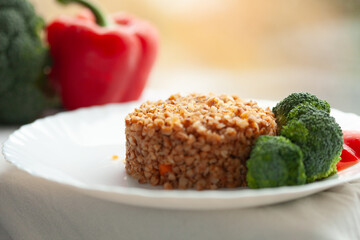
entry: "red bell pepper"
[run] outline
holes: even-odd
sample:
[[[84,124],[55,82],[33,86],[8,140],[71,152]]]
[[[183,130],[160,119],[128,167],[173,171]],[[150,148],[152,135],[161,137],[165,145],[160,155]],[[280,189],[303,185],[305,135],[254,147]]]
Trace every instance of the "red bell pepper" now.
[[[344,141],[343,150],[341,155],[341,159],[337,164],[337,170],[340,171],[357,163],[360,162],[360,131],[343,130],[343,137]]]
[[[147,22],[123,13],[118,13],[109,17],[110,23],[96,7],[87,1],[83,0],[58,0],[58,2],[65,3],[76,2],[88,7],[94,15],[88,16],[83,15],[76,18],[68,17],[60,17],[47,26],[47,37],[53,61],[51,76],[54,86],[60,93],[64,107],[70,110],[82,107],[135,100],[139,98],[145,86],[147,79],[156,57],[157,52],[158,38],[156,29]]]

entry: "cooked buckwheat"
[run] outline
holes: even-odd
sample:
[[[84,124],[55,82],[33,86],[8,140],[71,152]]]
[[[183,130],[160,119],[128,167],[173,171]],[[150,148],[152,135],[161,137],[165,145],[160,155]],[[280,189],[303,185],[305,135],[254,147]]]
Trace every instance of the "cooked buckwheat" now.
[[[141,183],[149,183],[153,185],[163,185],[165,189],[180,189],[195,188],[199,190],[205,189],[230,188],[241,186],[246,186],[246,163],[255,139],[261,135],[276,135],[276,124],[274,116],[270,109],[262,109],[253,101],[245,101],[236,96],[222,95],[218,96],[212,95],[191,94],[184,97],[178,94],[170,96],[166,101],[146,102],[126,116],[126,170],[128,174],[137,179]]]

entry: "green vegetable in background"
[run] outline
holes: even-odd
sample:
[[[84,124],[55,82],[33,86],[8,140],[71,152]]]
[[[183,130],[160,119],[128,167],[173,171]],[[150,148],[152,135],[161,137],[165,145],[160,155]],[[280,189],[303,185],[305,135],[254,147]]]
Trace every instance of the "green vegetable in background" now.
[[[302,159],[304,158],[300,148],[284,137],[268,136],[264,135],[259,137],[256,141],[250,155],[250,157],[247,163],[248,170],[247,175],[247,183],[250,188],[262,188],[283,186],[290,185],[301,185],[306,183],[306,178],[305,171]]]
[[[294,108],[300,104],[302,104],[306,103],[311,105],[318,109],[322,110],[328,113],[330,113],[330,106],[327,102],[316,97],[316,96],[309,93],[292,93],[287,97],[277,104],[273,109],[273,111],[275,115],[277,124],[278,124],[278,130],[280,131],[283,125],[285,125],[287,122],[288,113]]]
[[[41,18],[37,16],[32,5],[27,0],[0,0],[0,123],[5,124],[25,123],[33,120],[41,114],[45,107],[49,106],[49,102],[44,93],[44,88],[46,88],[46,81],[44,71],[48,57],[48,51],[44,46],[39,35],[44,26],[44,22]]]
[[[310,182],[327,177],[336,172],[336,165],[340,158],[343,146],[342,130],[333,117],[332,117],[325,111],[320,110],[313,106],[308,104],[302,104],[290,111],[288,115],[288,121],[286,125],[284,125],[281,131],[281,135],[287,138],[300,147],[304,156],[303,160],[306,172],[308,182]]]

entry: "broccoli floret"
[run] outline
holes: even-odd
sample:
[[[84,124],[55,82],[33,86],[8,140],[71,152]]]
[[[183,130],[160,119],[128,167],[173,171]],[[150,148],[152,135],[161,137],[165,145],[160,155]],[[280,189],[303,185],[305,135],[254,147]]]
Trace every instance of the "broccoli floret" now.
[[[38,117],[41,112],[46,106],[47,101],[42,93],[29,83],[20,83],[13,86],[10,91],[5,92],[1,97],[0,106],[0,118],[2,122],[7,123],[18,123],[21,118],[22,123],[29,122],[33,120]],[[16,115],[12,114],[12,112],[16,112]],[[26,99],[26,101],[23,100]]]
[[[321,110],[315,107],[315,106],[308,103],[302,103],[293,108],[288,114],[287,117],[287,121],[291,120],[292,119],[296,119],[303,115],[310,115],[315,113],[319,111],[323,111],[325,114],[329,114],[328,112]]]
[[[328,112],[316,109],[315,107],[308,104],[302,104],[290,111],[287,124],[281,129],[281,135],[287,138],[300,147],[304,155],[303,160],[307,178],[307,182],[310,182],[327,177],[336,172],[336,165],[340,158],[343,144],[342,131],[340,127],[336,122],[334,118],[329,115]]]
[[[282,126],[286,124],[288,120],[287,117],[288,117],[288,113],[294,108],[300,104],[304,104],[306,103],[311,105],[318,109],[322,110],[328,113],[330,113],[330,106],[327,102],[316,97],[316,96],[309,93],[292,93],[287,97],[277,104],[272,110],[274,112],[279,131],[281,130]]]
[[[41,82],[44,78],[44,68],[47,63],[48,51],[44,46],[39,35],[44,26],[44,22],[41,18],[37,16],[32,5],[27,0],[0,0],[0,98],[0,123],[24,123],[35,119],[42,111],[46,105],[46,97],[38,97],[42,94],[42,89]]]
[[[247,163],[248,170],[247,175],[247,183],[250,188],[263,188],[283,186],[297,185],[306,184],[306,178],[304,166],[302,161],[303,155],[300,148],[284,137],[278,136],[269,136],[265,135],[257,138]]]

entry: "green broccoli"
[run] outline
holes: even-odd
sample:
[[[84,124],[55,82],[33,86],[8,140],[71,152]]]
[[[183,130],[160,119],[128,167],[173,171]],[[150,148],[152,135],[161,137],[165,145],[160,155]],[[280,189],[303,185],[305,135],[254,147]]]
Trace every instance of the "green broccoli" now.
[[[303,155],[300,148],[284,137],[278,136],[270,136],[264,135],[259,137],[258,137],[251,152],[250,157],[247,162],[247,166],[248,170],[247,175],[247,183],[250,188],[262,188],[283,186],[290,185],[301,185],[306,183],[306,178],[304,166],[302,161]]]
[[[292,93],[287,97],[277,104],[272,110],[274,112],[278,126],[278,130],[280,131],[282,127],[282,126],[286,124],[288,120],[287,118],[290,111],[298,105],[301,104],[307,103],[314,106],[315,107],[328,113],[330,113],[330,106],[327,102],[316,97],[316,96],[309,93]]]
[[[30,122],[40,115],[48,103],[43,91],[44,85],[44,69],[47,63],[48,55],[48,50],[44,46],[39,35],[44,26],[44,22],[41,18],[37,16],[32,5],[27,0],[0,0],[0,99],[0,123],[10,124]]]
[[[327,177],[336,172],[336,163],[340,160],[343,144],[342,131],[340,127],[336,122],[334,118],[330,116],[327,112],[317,109],[313,106],[308,104],[302,104],[290,111],[288,115],[288,121],[286,125],[282,127],[281,135],[287,138],[300,147],[304,156],[303,160],[307,177],[307,182],[310,182]]]
[[[315,106],[308,103],[301,103],[295,107],[288,113],[287,117],[287,121],[301,117],[301,116],[306,114],[309,115],[314,114],[319,111],[323,111],[324,113],[329,114],[328,112],[321,110],[315,107]]]

